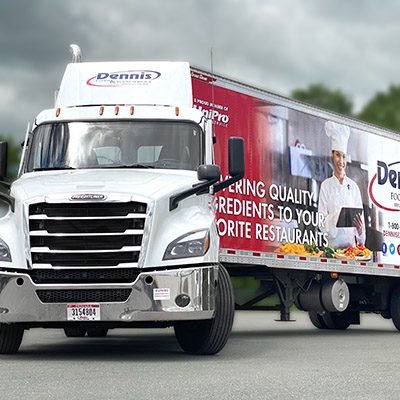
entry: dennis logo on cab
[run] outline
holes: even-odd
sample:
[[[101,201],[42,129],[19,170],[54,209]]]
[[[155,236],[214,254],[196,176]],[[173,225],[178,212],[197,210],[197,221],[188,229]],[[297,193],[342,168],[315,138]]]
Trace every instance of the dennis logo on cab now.
[[[103,87],[112,87],[148,84],[161,76],[161,73],[157,71],[147,70],[126,70],[128,71],[110,72],[99,72],[94,76],[88,79],[86,83],[90,86]]]

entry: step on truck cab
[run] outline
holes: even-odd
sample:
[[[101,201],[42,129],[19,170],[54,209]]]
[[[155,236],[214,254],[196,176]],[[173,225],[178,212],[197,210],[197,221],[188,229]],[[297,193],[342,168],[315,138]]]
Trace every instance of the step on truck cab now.
[[[18,178],[0,198],[5,205],[0,221],[0,354],[17,352],[25,329],[37,327],[62,328],[69,337],[106,335],[108,329],[123,327],[174,327],[178,342],[184,351],[197,354],[215,354],[223,348],[231,331],[234,309],[232,286],[227,272],[219,263],[219,238],[216,225],[214,194],[244,177],[244,152],[242,138],[229,138],[229,177],[221,182],[219,166],[213,164],[212,124],[200,110],[193,108],[190,67],[184,62],[159,62],[81,63],[79,49],[74,45],[74,62],[68,65],[56,98],[55,108],[43,111],[37,116],[33,128],[27,132]],[[7,144],[1,143],[1,179],[5,178]]]

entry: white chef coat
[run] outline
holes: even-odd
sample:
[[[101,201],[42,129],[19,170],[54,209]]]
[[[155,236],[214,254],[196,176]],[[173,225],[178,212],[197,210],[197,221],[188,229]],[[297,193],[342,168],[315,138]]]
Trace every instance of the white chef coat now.
[[[319,227],[321,231],[327,234],[329,245],[335,248],[344,248],[348,246],[353,246],[357,243],[365,243],[366,234],[365,233],[365,228],[360,236],[355,227],[337,228],[336,225],[342,207],[347,207],[362,208],[362,201],[360,191],[356,183],[345,175],[342,185],[335,175],[322,182],[319,195],[318,212],[323,214],[325,218],[323,226]],[[361,215],[364,222],[364,214]]]

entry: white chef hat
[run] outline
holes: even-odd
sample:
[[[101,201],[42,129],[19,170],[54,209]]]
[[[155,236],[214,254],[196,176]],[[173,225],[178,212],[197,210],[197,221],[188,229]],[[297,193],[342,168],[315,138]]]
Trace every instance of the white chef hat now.
[[[330,121],[325,122],[325,131],[328,137],[330,137],[331,145],[331,149],[339,151],[345,154],[347,153],[347,147],[348,141],[350,134],[350,128],[347,126]]]

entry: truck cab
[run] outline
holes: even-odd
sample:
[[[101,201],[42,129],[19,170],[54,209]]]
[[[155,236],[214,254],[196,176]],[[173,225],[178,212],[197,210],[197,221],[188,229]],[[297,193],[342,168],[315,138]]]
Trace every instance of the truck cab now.
[[[219,239],[216,224],[213,194],[241,178],[244,173],[243,141],[237,138],[230,139],[229,178],[221,183],[219,167],[213,164],[213,142],[211,122],[193,106],[189,64],[185,63],[74,63],[68,64],[53,109],[42,111],[37,117],[32,130],[27,133],[18,178],[0,198],[8,206],[0,221],[0,353],[13,353],[18,350],[25,329],[37,327],[63,328],[67,336],[105,336],[110,328],[146,326],[174,326],[177,339],[184,351],[197,354],[214,354],[223,348],[231,330],[234,307],[232,289],[227,271],[218,263]],[[0,161],[3,179],[6,145],[2,144]]]

